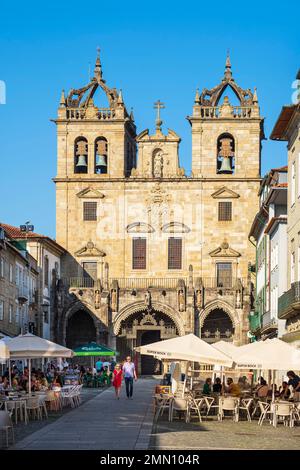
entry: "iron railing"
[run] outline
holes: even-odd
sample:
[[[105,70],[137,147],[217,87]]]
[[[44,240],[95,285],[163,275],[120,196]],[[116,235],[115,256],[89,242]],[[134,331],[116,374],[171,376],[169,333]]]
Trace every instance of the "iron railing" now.
[[[68,286],[71,288],[93,288],[95,284],[95,282],[93,278],[89,277],[70,277],[68,280]]]
[[[292,284],[290,289],[280,296],[278,300],[278,317],[281,318],[285,318],[289,313],[296,309],[300,310],[300,283],[299,281]]]
[[[110,286],[113,281],[118,281],[119,288],[124,289],[142,289],[155,288],[170,289],[174,289],[177,287],[179,279],[183,279],[186,285],[188,280],[185,278],[160,278],[152,277],[150,278],[115,278],[109,279]]]

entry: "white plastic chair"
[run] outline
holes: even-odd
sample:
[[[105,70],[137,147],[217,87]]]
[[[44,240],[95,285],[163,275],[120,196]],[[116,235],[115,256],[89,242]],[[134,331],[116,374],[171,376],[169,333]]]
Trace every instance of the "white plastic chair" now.
[[[204,397],[205,401],[205,404],[207,409],[206,416],[208,416],[211,410],[217,409],[218,411],[219,407],[219,397],[212,397],[206,396]]]
[[[10,416],[8,412],[1,409],[0,414],[0,431],[5,432],[6,438],[6,447],[9,447],[9,430],[11,434],[12,444],[14,444],[14,435],[13,424]]]
[[[232,411],[233,417],[233,421],[238,422],[239,418],[239,398],[231,397],[220,397],[219,402],[218,420],[222,421],[224,417],[224,411]]]
[[[243,400],[242,398],[239,407],[240,412],[242,410],[246,411],[247,418],[250,423],[251,421],[250,408],[253,402],[253,399],[251,398],[244,398]]]
[[[269,422],[271,423],[272,421],[273,411],[272,411],[269,403],[258,401],[258,405],[261,413],[258,421],[258,425],[262,426],[264,420],[269,418]]]
[[[189,410],[188,412],[189,406],[189,400],[184,398],[182,398],[174,397],[171,404],[170,415],[169,420],[172,421],[173,421],[173,417],[174,411],[183,412],[185,413],[186,418],[186,422],[188,422],[189,418]]]
[[[160,396],[159,397],[155,397],[156,401],[155,407],[156,407],[155,415],[154,416],[154,420],[157,421],[160,415],[162,415],[165,410],[169,410],[168,411],[170,417],[170,412],[172,404],[173,396],[172,396],[165,394],[160,394]]]
[[[202,422],[201,411],[201,409],[204,402],[205,404],[205,398],[203,397],[197,399],[195,398],[191,397],[189,398],[188,407],[188,421],[190,421],[191,416],[191,412],[195,412],[198,416],[199,420],[199,422]]]
[[[278,422],[282,421],[286,427],[289,423],[290,428],[294,426],[294,404],[292,403],[275,403],[274,406],[274,420],[273,424],[276,428]]]
[[[27,412],[32,415],[33,419],[42,419],[42,415],[39,401],[39,397],[31,397],[27,399],[26,406]]]

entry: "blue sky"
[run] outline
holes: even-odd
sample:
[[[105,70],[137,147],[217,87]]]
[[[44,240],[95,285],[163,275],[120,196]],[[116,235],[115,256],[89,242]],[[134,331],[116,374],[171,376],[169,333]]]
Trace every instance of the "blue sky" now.
[[[7,2],[1,6],[0,29],[0,79],[5,81],[7,89],[7,105],[0,105],[0,133],[1,137],[0,158],[0,220],[15,225],[31,220],[37,232],[55,237],[55,186],[51,179],[56,173],[56,129],[50,119],[55,118],[61,90],[80,87],[87,83],[89,62],[93,70],[97,46],[101,46],[101,58],[104,77],[110,87],[122,88],[127,108],[133,107],[138,132],[154,126],[153,102],[159,99],[167,105],[162,114],[165,125],[175,130],[182,138],[180,150],[181,165],[190,171],[191,159],[191,135],[189,125],[185,118],[191,112],[196,87],[214,87],[223,76],[226,51],[230,50],[234,78],[244,89],[257,86],[261,112],[265,118],[265,133],[269,136],[282,105],[291,103],[292,85],[299,66],[299,6],[297,1],[284,2],[252,1],[243,11],[242,2],[230,1],[225,2],[217,1],[204,5],[198,1],[177,2],[173,1],[129,2],[60,2],[53,0],[50,2]],[[267,141],[263,143],[262,166],[263,175],[269,168],[286,164],[286,144]]]

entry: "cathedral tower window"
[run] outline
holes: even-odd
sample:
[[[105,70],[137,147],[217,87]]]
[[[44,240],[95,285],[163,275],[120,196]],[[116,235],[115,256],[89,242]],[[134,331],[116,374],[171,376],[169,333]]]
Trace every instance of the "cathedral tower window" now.
[[[182,269],[182,239],[180,238],[175,238],[173,237],[168,239],[168,269]]]
[[[217,168],[216,170],[217,174],[233,174],[235,169],[235,141],[232,135],[227,133],[223,133],[218,137],[217,144]]]
[[[78,137],[75,141],[74,146],[74,173],[88,173],[88,143],[86,138],[82,137]]]
[[[219,202],[218,205],[218,220],[221,221],[231,221],[232,219],[232,202],[225,201],[227,202]]]
[[[217,276],[217,287],[221,287],[230,288],[232,287],[232,263],[220,262],[216,264]]]
[[[132,265],[133,269],[146,269],[146,238],[133,238],[132,243]]]
[[[104,137],[100,137],[96,139],[95,144],[95,174],[107,174],[108,172],[108,143],[106,138]]]
[[[96,221],[97,219],[97,202],[84,202],[83,205],[83,220],[86,221]]]

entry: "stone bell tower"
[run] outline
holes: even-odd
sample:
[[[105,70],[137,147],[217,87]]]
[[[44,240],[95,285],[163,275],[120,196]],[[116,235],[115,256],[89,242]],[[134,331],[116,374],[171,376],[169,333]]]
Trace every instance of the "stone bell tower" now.
[[[82,225],[82,207],[76,206],[77,195],[80,190],[85,190],[92,185],[98,185],[113,180],[124,179],[136,165],[136,127],[134,123],[133,114],[127,112],[121,90],[118,94],[117,89],[108,87],[103,77],[99,49],[92,80],[85,86],[78,89],[71,89],[66,97],[63,90],[58,109],[58,116],[54,121],[57,126],[57,175],[55,179],[57,200],[57,241],[73,254],[78,248],[78,241],[74,235],[77,231],[76,226]],[[95,104],[96,91],[101,91],[102,97],[106,102],[106,106]],[[84,196],[95,200],[95,192]],[[81,239],[85,238],[85,234],[81,232]]]
[[[231,63],[228,55],[226,62],[224,77],[218,85],[211,89],[204,89],[200,95],[197,89],[192,115],[188,119],[192,127],[192,171],[194,176],[200,177],[204,176],[212,178],[233,180],[241,178],[256,178],[260,176],[260,156],[261,140],[263,136],[263,119],[260,115],[256,88],[253,93],[250,89],[242,89],[235,81],[232,76]],[[226,95],[226,90],[229,86],[239,100],[239,106],[233,106]],[[221,102],[223,94],[225,99]]]
[[[230,58],[227,56],[224,75],[220,83],[212,89],[203,88],[202,93],[196,92],[192,115],[187,118],[192,128],[192,179],[198,181],[199,194],[197,200],[200,215],[201,227],[199,233],[198,265],[201,273],[201,283],[215,282],[215,286],[223,288],[214,290],[207,287],[204,304],[199,311],[199,331],[201,336],[210,334],[215,325],[210,305],[221,310],[225,304],[233,306],[232,317],[235,328],[235,343],[240,344],[246,341],[249,328],[248,316],[250,311],[250,294],[252,286],[249,280],[248,263],[255,263],[255,250],[247,238],[259,204],[258,193],[260,182],[261,141],[264,137],[263,120],[260,114],[256,89],[243,89],[235,81],[232,75]],[[238,105],[233,105],[226,94],[228,88],[234,93],[238,101]],[[209,292],[213,293],[214,297],[210,299]]]

